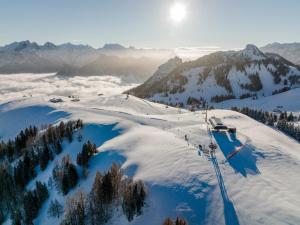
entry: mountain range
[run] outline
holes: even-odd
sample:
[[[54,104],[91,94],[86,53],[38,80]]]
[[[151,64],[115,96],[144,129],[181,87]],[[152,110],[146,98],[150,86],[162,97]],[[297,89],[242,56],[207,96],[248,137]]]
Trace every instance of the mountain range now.
[[[300,43],[276,43],[278,42],[270,44],[260,48],[263,52],[270,52],[278,54],[292,62],[298,65],[300,65]]]
[[[0,73],[8,74],[13,73],[57,73],[67,75],[105,75],[109,74],[120,75],[132,75],[140,80],[151,76],[158,66],[174,55],[171,50],[157,49],[138,49],[134,47],[125,47],[119,44],[106,44],[101,48],[96,49],[88,45],[77,45],[69,43],[58,45],[48,42],[42,45],[28,41],[14,42],[0,48]],[[110,64],[102,62],[111,62]]]
[[[94,48],[88,45],[67,43],[58,45],[48,42],[42,45],[28,41],[16,42],[0,47],[0,73],[4,74],[19,73],[57,73],[64,76],[83,75],[113,75],[132,78],[138,82],[142,82],[149,78],[156,71],[159,66],[171,58],[175,57],[176,53],[171,49],[140,49],[133,47],[125,47],[116,43],[105,44],[102,48]],[[270,56],[269,52],[278,54],[295,64],[300,64],[300,43],[293,43],[287,44],[273,43],[260,48],[260,51],[266,55]]]
[[[250,97],[255,98],[262,96],[268,96],[289,90],[292,88],[299,87],[300,83],[300,67],[289,61],[279,55],[272,53],[264,53],[253,45],[247,45],[245,49],[237,51],[216,52],[193,61],[183,62],[180,58],[176,57],[159,67],[155,74],[143,84],[129,91],[129,93],[139,97],[174,105],[181,105],[200,104],[204,102],[212,102],[217,103],[226,100],[238,98],[242,99]]]

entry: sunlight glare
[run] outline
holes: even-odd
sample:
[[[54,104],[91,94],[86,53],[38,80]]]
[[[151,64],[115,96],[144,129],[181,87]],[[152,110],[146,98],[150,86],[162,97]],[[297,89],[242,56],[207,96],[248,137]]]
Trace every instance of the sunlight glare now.
[[[178,3],[174,3],[170,9],[170,17],[173,22],[178,23],[182,21],[186,16],[186,6],[184,4],[177,2]]]

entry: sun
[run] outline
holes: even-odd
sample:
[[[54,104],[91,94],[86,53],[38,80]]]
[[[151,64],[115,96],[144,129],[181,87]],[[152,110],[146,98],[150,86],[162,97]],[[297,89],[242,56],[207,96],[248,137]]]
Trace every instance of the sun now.
[[[176,3],[175,3],[171,6],[170,11],[170,18],[174,23],[178,23],[182,21],[183,21],[186,16],[186,6],[183,4],[178,2]]]

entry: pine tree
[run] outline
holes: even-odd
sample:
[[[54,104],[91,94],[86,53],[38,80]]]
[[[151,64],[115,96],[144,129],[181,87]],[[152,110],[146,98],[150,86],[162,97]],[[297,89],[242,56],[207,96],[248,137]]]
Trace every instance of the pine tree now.
[[[174,225],[173,221],[168,217],[164,222],[163,225]]]
[[[62,160],[60,164],[56,165],[53,169],[52,173],[54,182],[55,182],[56,188],[64,194],[64,195],[68,193],[70,189],[74,187],[77,183],[78,179],[78,175],[76,169],[76,167],[72,164],[71,159],[69,155],[66,155]]]
[[[83,144],[83,146],[81,152],[78,153],[76,160],[78,165],[83,166],[85,168],[89,167],[88,166],[89,159],[96,153],[96,145],[91,143],[89,140],[87,143]]]
[[[25,219],[24,217],[25,223],[27,225],[31,225],[33,220],[36,216],[38,213],[38,208],[37,199],[33,192],[29,191],[30,192],[25,193],[23,201],[24,207],[24,211]]]
[[[49,197],[49,193],[45,183],[42,183],[38,181],[36,183],[36,188],[35,192],[38,202],[39,206],[40,205]]]
[[[61,204],[55,199],[54,201],[52,200],[50,204],[49,208],[47,212],[50,217],[55,217],[59,218],[62,214],[63,212],[63,208]]]
[[[294,117],[292,111],[287,118],[288,123],[289,122],[293,122],[294,121]]]
[[[141,209],[144,205],[145,203],[146,191],[144,186],[142,182],[141,181],[137,182],[129,181],[130,182],[126,185],[125,190],[123,197],[123,211],[124,213],[127,217],[128,221],[131,221],[133,219],[134,215],[140,215],[141,213]]]
[[[93,218],[94,220],[100,222],[97,224],[101,224],[108,219],[109,216],[107,211],[107,207],[104,202],[104,198],[103,185],[102,187],[103,182],[103,178],[102,174],[98,171],[97,172],[94,181],[92,189],[90,196],[91,201],[90,208],[90,212],[93,216]]]
[[[188,225],[187,221],[178,217],[177,216],[175,223],[175,225]]]
[[[61,144],[59,140],[58,139],[55,143],[55,152],[57,155],[61,153],[62,152],[62,148]]]
[[[87,213],[86,204],[87,198],[84,192],[77,192],[73,198],[68,198],[65,208],[66,208],[65,212],[66,216],[63,224],[81,225],[85,225],[87,220]]]
[[[18,210],[14,211],[13,211],[11,215],[12,225],[22,225],[22,219],[21,212]]]
[[[47,145],[45,145],[43,149],[41,151],[39,158],[39,163],[41,170],[45,170],[45,168],[46,168],[51,157],[50,155],[50,151]]]

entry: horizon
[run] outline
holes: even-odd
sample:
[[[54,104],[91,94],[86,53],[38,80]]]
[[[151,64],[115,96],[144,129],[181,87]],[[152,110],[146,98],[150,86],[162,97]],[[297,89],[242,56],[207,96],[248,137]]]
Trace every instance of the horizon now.
[[[23,41],[15,41],[0,47],[5,47],[13,44],[16,43],[28,42],[32,44],[36,44],[41,47],[48,43],[54,44],[57,47],[70,44],[74,46],[85,46],[97,51],[98,50],[103,50],[108,45],[117,45],[125,50],[131,50],[131,48],[138,51],[141,50],[145,50],[164,51],[168,51],[173,52],[174,55],[184,60],[194,60],[213,53],[218,52],[235,51],[239,51],[244,49],[249,45],[253,45],[257,47],[258,49],[266,46],[257,46],[253,44],[248,43],[247,45],[242,48],[238,48],[226,49],[216,46],[195,46],[193,47],[189,46],[185,46],[173,48],[149,48],[151,47],[143,48],[137,48],[134,46],[125,46],[119,43],[107,43],[102,46],[96,48],[88,44],[84,44],[68,42],[59,44],[54,43],[50,41],[48,41],[44,43],[40,43],[33,41],[29,40],[25,40]],[[119,53],[123,50],[121,49],[115,49],[114,51]],[[276,44],[274,43],[269,43],[272,44]],[[289,43],[284,43],[287,44],[291,44]]]
[[[297,12],[300,6],[300,2],[295,0],[283,1],[278,0],[274,1],[266,0],[262,3],[258,0],[247,2],[233,0],[225,1],[215,0],[208,2],[192,0],[143,1],[131,0],[127,4],[123,4],[116,0],[107,2],[101,1],[91,1],[87,3],[76,0],[71,2],[54,0],[46,3],[32,0],[15,4],[10,1],[1,2],[0,19],[7,22],[0,24],[0,29],[5,31],[0,37],[0,46],[19,40],[31,40],[38,43],[44,43],[50,40],[54,44],[68,43],[88,45],[94,48],[98,48],[106,43],[119,43],[125,46],[133,46],[140,48],[174,49],[174,48],[196,46],[202,47],[217,46],[221,49],[240,49],[250,42],[260,47],[274,42],[285,43],[299,42],[300,30],[296,29],[300,16]],[[266,11],[264,6],[269,7]]]
[[[86,42],[84,43],[80,43],[72,41],[68,41],[60,43],[54,42],[50,40],[40,42],[33,40],[28,39],[24,39],[22,40],[13,40],[4,44],[0,45],[0,47],[4,47],[14,43],[26,42],[28,41],[31,43],[35,43],[41,46],[45,45],[46,43],[50,43],[55,45],[58,46],[62,45],[69,44],[80,46],[86,46],[91,47],[95,49],[99,49],[103,48],[107,45],[119,45],[125,48],[146,49],[158,49],[164,50],[162,49],[170,50],[183,49],[187,50],[200,49],[208,49],[212,50],[221,49],[221,51],[234,50],[240,50],[245,48],[249,44],[257,46],[259,48],[267,46],[265,45],[280,44],[300,44],[300,41],[284,42],[279,42],[277,41],[271,42],[261,46],[254,43],[247,43],[243,46],[239,47],[235,47],[226,49],[221,46],[180,46],[168,48],[161,48],[148,46],[144,46],[138,47],[134,45],[126,45],[122,43],[116,42],[110,42],[102,43],[104,44],[98,46],[94,46]]]

